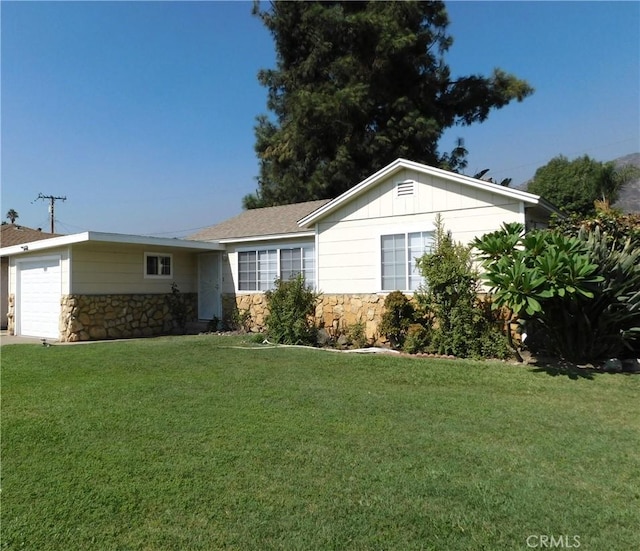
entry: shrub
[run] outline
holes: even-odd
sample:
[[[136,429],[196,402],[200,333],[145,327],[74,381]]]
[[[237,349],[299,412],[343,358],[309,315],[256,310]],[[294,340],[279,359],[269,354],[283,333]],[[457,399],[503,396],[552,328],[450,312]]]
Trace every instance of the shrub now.
[[[315,344],[316,327],[313,320],[316,304],[319,294],[306,286],[304,277],[300,274],[295,278],[287,281],[279,279],[275,281],[275,290],[265,292],[269,313],[265,320],[268,338],[274,342],[286,344]]]
[[[228,329],[235,330],[247,333],[250,332],[252,321],[250,309],[241,310],[234,304],[233,308],[226,317],[223,326]]]
[[[265,342],[265,337],[266,336],[261,333],[253,333],[249,338],[249,342],[259,344],[264,344]]]
[[[440,217],[436,221],[436,231],[433,251],[417,259],[417,265],[425,281],[425,285],[415,295],[424,324],[432,326],[429,351],[440,354],[453,355],[460,357],[482,357],[493,356],[504,357],[507,346],[499,328],[495,323],[494,318],[478,300],[478,275],[472,263],[471,247],[454,242],[450,233],[446,231]],[[492,348],[485,345],[487,340],[503,344]]]
[[[575,214],[562,219],[554,218],[552,228],[560,233],[574,237],[584,236],[584,232],[593,232],[598,228],[602,236],[611,244],[615,244],[616,248],[621,249],[629,238],[633,247],[640,247],[640,214],[622,214],[610,209],[599,209],[594,216],[585,218]]]
[[[363,348],[367,346],[368,342],[365,329],[365,324],[361,322],[357,322],[347,327],[346,334],[348,340],[351,345],[355,348]]]
[[[582,230],[579,236],[586,244],[586,252],[591,262],[597,266],[596,273],[602,278],[597,284],[593,299],[577,301],[571,322],[575,324],[574,347],[582,352],[585,358],[602,358],[627,355],[637,357],[640,353],[640,248],[632,244],[631,237],[621,243],[617,240],[611,241],[609,237],[597,227],[594,231]]]
[[[431,340],[431,329],[420,323],[414,323],[409,326],[406,337],[404,342],[403,349],[405,352],[413,354],[428,351]]]
[[[380,324],[379,329],[380,333],[388,339],[393,348],[402,348],[409,327],[414,320],[415,314],[415,309],[407,297],[401,291],[392,291],[385,299],[384,305],[385,309]]]
[[[174,281],[171,285],[171,294],[167,296],[167,302],[174,326],[182,333],[186,333],[186,326],[188,319],[188,306],[186,301],[179,289],[177,284]]]
[[[530,320],[529,327],[537,333],[535,342],[548,351],[574,362],[589,362],[611,355],[638,354],[640,329],[640,249],[634,248],[630,238],[622,245],[597,227],[592,230],[585,227],[574,238],[552,230],[534,231],[522,237],[522,226],[506,224],[500,231],[486,235],[474,243],[481,252],[486,271],[485,278],[491,286],[495,305],[508,307],[515,316]]]
[[[215,316],[208,322],[207,327],[208,332],[214,332],[218,330],[221,324],[219,318]]]

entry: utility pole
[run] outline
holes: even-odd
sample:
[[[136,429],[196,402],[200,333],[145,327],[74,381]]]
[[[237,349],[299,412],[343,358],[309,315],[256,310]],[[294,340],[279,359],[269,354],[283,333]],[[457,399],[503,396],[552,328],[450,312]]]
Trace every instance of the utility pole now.
[[[38,196],[34,201],[40,199],[48,199],[50,203],[49,204],[50,226],[50,233],[54,233],[54,209],[55,201],[58,200],[66,201],[66,196],[60,197],[49,195],[44,195],[40,192]]]

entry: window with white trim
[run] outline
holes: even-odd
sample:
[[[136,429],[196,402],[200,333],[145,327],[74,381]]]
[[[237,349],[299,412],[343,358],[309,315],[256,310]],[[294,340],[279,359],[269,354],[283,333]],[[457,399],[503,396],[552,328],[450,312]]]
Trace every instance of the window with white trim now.
[[[146,278],[171,278],[173,274],[172,267],[172,254],[148,253],[144,253],[144,260],[145,270],[144,274]]]
[[[434,233],[423,231],[385,235],[381,235],[381,289],[387,291],[399,290],[412,291],[417,290],[422,281],[422,277],[416,266],[416,258],[420,257],[427,252],[431,252],[434,237]]]
[[[313,244],[299,247],[286,247],[275,249],[261,249],[238,252],[238,290],[243,291],[264,291],[273,289],[275,280],[279,278],[283,280],[293,279],[299,274],[303,274],[307,286],[315,287],[315,252]]]

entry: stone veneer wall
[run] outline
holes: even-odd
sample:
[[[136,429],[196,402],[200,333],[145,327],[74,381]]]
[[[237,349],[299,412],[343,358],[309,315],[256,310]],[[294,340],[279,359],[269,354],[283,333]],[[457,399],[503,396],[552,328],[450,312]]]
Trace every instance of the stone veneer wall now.
[[[322,294],[316,308],[315,318],[318,325],[336,334],[348,327],[357,323],[364,324],[367,338],[373,342],[379,340],[378,328],[384,309],[384,296],[375,294]],[[265,327],[265,318],[268,314],[266,297],[261,293],[240,295],[227,294],[222,297],[223,311],[223,317],[228,323],[234,319],[234,314],[248,312],[250,316],[246,328],[254,332],[264,331]]]
[[[373,344],[384,344],[387,340],[377,331],[384,312],[385,295],[369,294],[328,294],[321,296],[316,308],[315,319],[317,325],[324,328],[331,333],[338,335],[348,327],[357,323],[364,323],[367,339]],[[268,314],[266,297],[261,293],[255,293],[236,296],[232,294],[223,295],[222,299],[223,309],[223,317],[227,324],[233,326],[237,322],[239,313],[248,313],[245,329],[255,332],[262,332],[265,328],[265,318]],[[519,343],[521,337],[518,323],[511,323],[510,328],[514,342]]]
[[[60,341],[65,342],[151,336],[170,333],[174,330],[173,316],[167,300],[170,294],[123,294],[119,295],[64,295],[61,300],[60,331]],[[197,293],[182,293],[181,295],[187,306],[187,320],[195,320],[197,313]]]
[[[15,294],[9,294],[8,299],[8,303],[7,308],[8,306],[7,319],[7,331],[10,336],[15,334]]]

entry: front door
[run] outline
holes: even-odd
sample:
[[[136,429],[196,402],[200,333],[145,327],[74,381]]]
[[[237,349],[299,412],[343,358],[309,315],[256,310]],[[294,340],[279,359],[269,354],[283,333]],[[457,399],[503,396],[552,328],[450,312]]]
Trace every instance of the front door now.
[[[198,256],[198,317],[202,320],[212,320],[214,317],[221,318],[220,281],[220,257],[219,253],[206,253]]]

